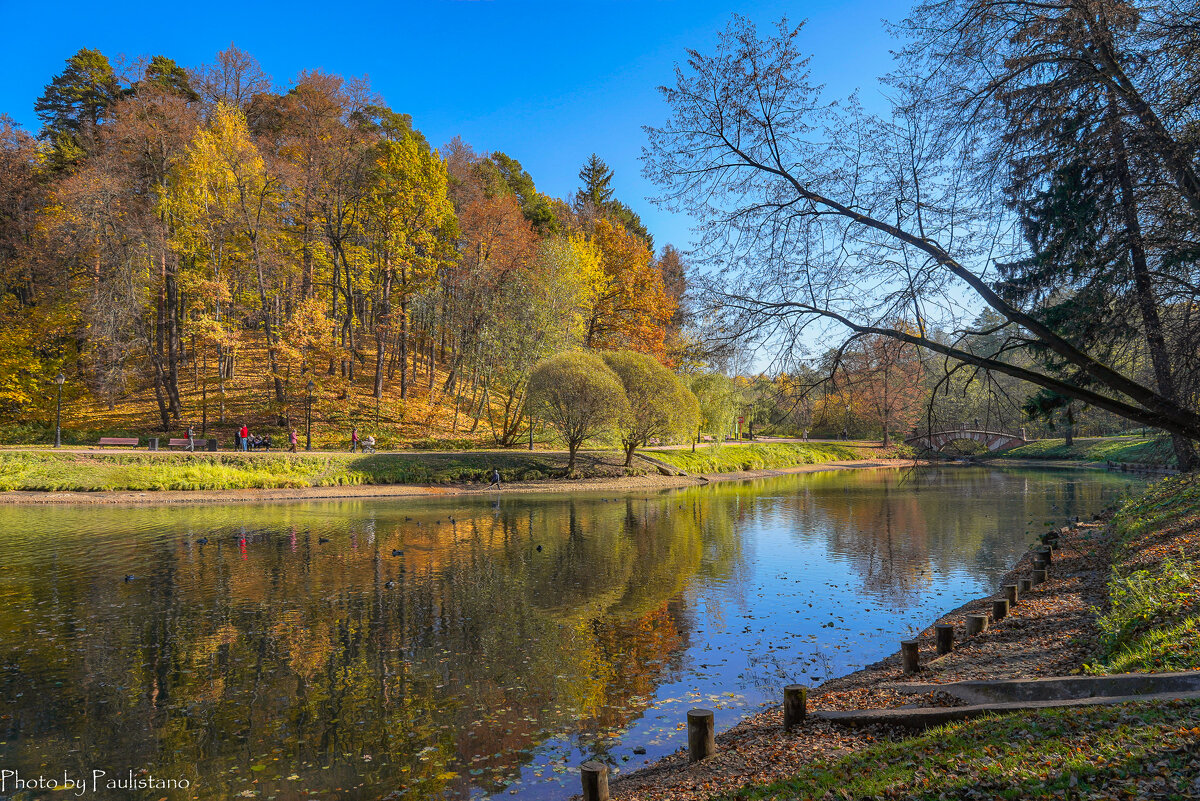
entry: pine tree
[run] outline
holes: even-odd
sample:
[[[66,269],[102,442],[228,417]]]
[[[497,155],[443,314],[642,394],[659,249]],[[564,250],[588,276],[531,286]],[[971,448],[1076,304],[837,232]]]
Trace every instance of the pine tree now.
[[[172,59],[159,55],[153,57],[145,69],[144,79],[134,88],[134,92],[143,85],[153,86],[163,91],[172,93],[184,98],[190,102],[195,102],[199,100],[199,94],[191,87],[188,73]]]
[[[120,88],[109,61],[100,51],[84,48],[67,60],[66,69],[53,79],[35,105],[35,111],[43,123],[42,137],[53,144],[53,167],[60,170],[73,165],[95,150],[99,130],[107,111],[120,96]]]
[[[596,211],[604,211],[612,200],[614,192],[611,186],[613,172],[608,166],[597,154],[593,152],[578,174],[583,184],[582,188],[577,192],[576,201],[578,205],[590,204]]]
[[[611,186],[614,174],[608,165],[593,152],[578,174],[584,185],[577,191],[575,201],[577,209],[590,209],[596,214],[619,224],[629,231],[645,240],[649,248],[653,250],[653,238],[637,214],[628,206],[614,197],[614,191]]]

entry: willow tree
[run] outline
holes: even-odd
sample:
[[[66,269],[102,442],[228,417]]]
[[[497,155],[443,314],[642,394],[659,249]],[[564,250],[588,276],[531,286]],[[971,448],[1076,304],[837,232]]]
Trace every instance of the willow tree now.
[[[690,438],[699,421],[700,409],[696,396],[684,385],[676,375],[651,356],[626,350],[602,354],[604,361],[621,381],[629,407],[629,412],[619,429],[625,456],[625,467],[631,466],[635,449],[656,440],[685,440]]]
[[[534,367],[529,380],[529,394],[538,414],[556,430],[566,443],[569,453],[567,474],[573,474],[578,449],[585,441],[610,431],[628,416],[629,407],[620,379],[597,355],[577,351],[561,353],[541,361]]]

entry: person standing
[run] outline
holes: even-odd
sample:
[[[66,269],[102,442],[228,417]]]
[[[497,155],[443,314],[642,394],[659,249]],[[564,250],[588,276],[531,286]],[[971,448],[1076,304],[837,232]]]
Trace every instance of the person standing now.
[[[194,426],[188,425],[186,436],[188,441],[187,450],[195,452],[195,445]]]
[[[244,422],[239,431],[240,446],[240,450],[245,452],[249,450],[248,444],[249,436],[249,431],[247,423]]]
[[[353,453],[357,451],[358,443],[358,431],[356,425],[352,427],[350,441],[351,439],[351,446],[350,451]]]
[[[290,448],[289,449],[291,453],[296,453],[298,444],[298,434],[296,429],[292,427],[289,437]]]

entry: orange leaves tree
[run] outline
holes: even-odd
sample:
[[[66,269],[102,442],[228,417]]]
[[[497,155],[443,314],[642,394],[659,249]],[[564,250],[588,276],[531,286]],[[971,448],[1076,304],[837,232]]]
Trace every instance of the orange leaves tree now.
[[[585,334],[584,346],[600,350],[613,350],[624,348],[652,355],[662,361],[666,360],[666,329],[676,310],[676,303],[666,291],[661,270],[653,263],[653,256],[644,240],[619,225],[602,218],[593,223],[591,241],[599,254],[602,271],[594,289],[594,299]]]
[[[884,448],[890,445],[891,430],[903,429],[912,424],[920,414],[926,395],[924,388],[925,370],[920,353],[914,345],[881,334],[873,334],[858,338],[846,352],[843,361],[847,397],[854,397],[854,406],[862,416],[875,419],[881,428]],[[897,329],[902,329],[904,324],[896,324]]]

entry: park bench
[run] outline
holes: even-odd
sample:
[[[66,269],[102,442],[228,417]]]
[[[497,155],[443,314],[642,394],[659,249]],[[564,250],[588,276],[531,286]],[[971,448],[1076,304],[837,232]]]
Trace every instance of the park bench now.
[[[170,438],[167,443],[168,447],[174,447],[187,448],[189,444],[189,440],[186,438]],[[203,440],[197,440],[198,447],[203,447]]]
[[[136,447],[139,443],[139,438],[133,437],[101,437],[96,445],[101,446],[113,446]]]

